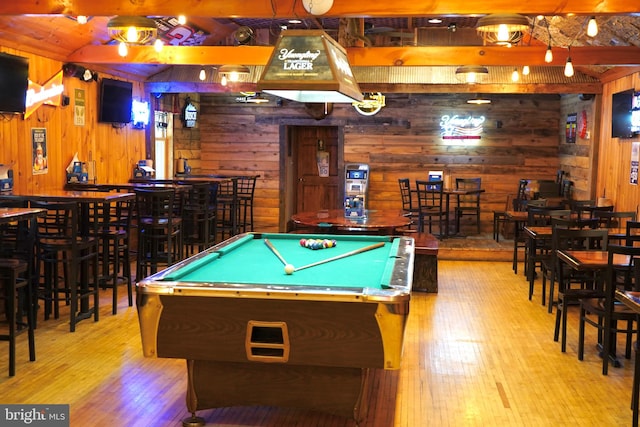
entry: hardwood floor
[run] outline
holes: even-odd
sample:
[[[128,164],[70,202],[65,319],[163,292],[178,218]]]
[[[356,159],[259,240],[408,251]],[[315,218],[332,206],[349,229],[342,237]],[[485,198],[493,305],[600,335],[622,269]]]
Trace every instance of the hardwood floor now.
[[[589,328],[584,362],[577,359],[577,307],[572,307],[569,320],[567,353],[561,353],[559,343],[552,341],[555,315],[549,315],[539,300],[539,283],[532,301],[527,300],[528,284],[521,274],[514,275],[510,262],[444,261],[439,262],[439,294],[415,293],[412,298],[401,370],[377,372],[374,376],[368,417],[361,427],[471,426],[625,426],[631,423],[630,396],[633,370],[631,362],[623,359],[623,368],[611,368],[608,376],[601,376],[601,362],[595,348],[595,332]],[[64,311],[59,320],[42,321],[40,314],[36,336],[37,360],[29,363],[26,335],[19,336],[17,374],[14,378],[7,377],[8,353],[3,345],[0,355],[0,403],[70,404],[71,426],[136,426],[149,427],[180,426],[181,419],[188,416],[185,405],[186,368],[183,360],[147,359],[142,357],[136,309],[126,305],[126,292],[122,292],[117,316],[111,314],[109,290],[101,294],[100,321],[83,320],[74,333],[68,333],[68,318]],[[283,408],[254,407],[217,409],[199,412],[209,426],[330,427],[355,426],[354,421],[326,414]]]

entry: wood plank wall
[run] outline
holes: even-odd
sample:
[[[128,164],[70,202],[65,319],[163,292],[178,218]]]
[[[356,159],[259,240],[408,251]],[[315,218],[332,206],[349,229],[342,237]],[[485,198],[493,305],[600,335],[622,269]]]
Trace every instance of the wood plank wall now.
[[[640,141],[640,137],[628,138],[611,138],[611,115],[612,94],[630,89],[640,90],[640,74],[637,73],[603,85],[600,137],[601,142],[598,153],[598,161],[596,195],[600,197],[605,196],[614,201],[616,210],[623,211],[638,211],[640,202],[640,191],[637,184],[630,184],[631,153],[632,143]]]
[[[257,185],[255,205],[257,230],[277,231],[280,225],[278,219],[282,199],[280,177],[280,148],[283,125],[338,126],[344,134],[344,162],[366,162],[371,167],[369,207],[373,209],[401,208],[397,178],[408,177],[412,180],[426,177],[429,170],[442,170],[451,177],[481,177],[486,193],[482,195],[482,227],[490,232],[494,209],[504,209],[508,195],[516,192],[519,178],[554,179],[559,166],[560,131],[564,132],[564,122],[560,123],[561,117],[560,97],[556,95],[491,95],[493,102],[487,106],[466,104],[467,94],[387,94],[385,109],[376,115],[368,117],[360,115],[349,104],[336,104],[328,117],[318,120],[310,117],[303,104],[285,101],[278,107],[273,103],[262,105],[230,104],[216,96],[201,94],[200,118],[201,158],[193,162],[194,172],[232,174],[257,173],[262,176]],[[484,131],[478,145],[446,145],[440,135],[440,122],[442,115],[485,116]]]
[[[111,124],[97,123],[98,109],[99,85],[96,81],[85,82],[73,77],[63,77],[64,90],[63,94],[70,97],[70,104],[66,106],[53,106],[43,105],[25,120],[22,115],[0,115],[0,164],[12,164],[14,172],[14,190],[36,189],[44,191],[51,189],[62,189],[66,181],[66,168],[76,152],[81,161],[89,160],[90,155],[96,162],[96,175],[98,182],[107,183],[127,182],[131,177],[133,165],[140,159],[145,158],[145,131],[134,129],[129,126],[122,128],[114,128]],[[64,64],[60,62],[15,50],[0,47],[0,51],[29,58],[29,79],[41,85],[57,74]],[[47,146],[48,174],[34,175],[32,171],[33,154],[31,134],[32,128],[46,128]],[[85,105],[85,125],[74,125],[75,88],[84,91]],[[134,82],[134,97],[143,98],[143,84]],[[115,77],[99,74],[99,77]]]

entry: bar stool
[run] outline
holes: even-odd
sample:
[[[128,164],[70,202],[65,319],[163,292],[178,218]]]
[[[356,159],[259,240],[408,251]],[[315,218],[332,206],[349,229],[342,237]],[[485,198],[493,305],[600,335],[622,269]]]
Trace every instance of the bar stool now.
[[[238,234],[238,193],[237,191],[238,177],[233,177],[228,180],[224,180],[219,183],[217,198],[217,230],[220,237],[220,242],[237,234]]]
[[[157,272],[159,265],[169,266],[181,260],[183,252],[182,231],[183,222],[182,217],[182,205],[176,202],[176,190],[172,188],[166,189],[149,189],[135,188],[136,200],[138,229],[137,233],[138,239],[136,281],[140,281],[143,277]]]
[[[96,322],[99,318],[99,277],[98,240],[96,236],[96,223],[91,224],[94,228],[87,236],[80,233],[79,205],[74,202],[52,202],[32,201],[30,206],[47,210],[46,216],[38,220],[37,235],[37,260],[44,266],[43,279],[39,293],[45,304],[44,315],[45,320],[49,318],[53,308],[54,318],[59,318],[59,308],[61,300],[70,306],[70,332],[74,332],[78,321],[93,316]],[[94,306],[90,307],[91,298]],[[61,276],[60,266],[63,272]]]
[[[0,340],[9,342],[9,376],[15,376],[16,366],[16,336],[25,331],[28,331],[29,361],[36,361],[35,349],[34,318],[34,303],[30,284],[29,263],[21,259],[2,258],[0,261],[0,281],[3,285],[3,291],[0,297],[5,300],[5,307],[8,324],[8,330],[6,334],[0,335]],[[22,312],[26,307],[26,324],[22,319]]]
[[[94,214],[93,220],[97,222],[97,236],[99,240],[102,288],[112,287],[112,314],[117,314],[118,294],[118,286],[120,281],[125,282],[127,289],[129,306],[133,306],[133,297],[130,252],[131,221],[133,206],[132,200],[119,200],[115,202],[97,203],[93,210]]]
[[[190,184],[191,188],[186,199],[183,209],[183,242],[185,246],[185,255],[189,256],[195,253],[195,249],[202,251],[209,247],[211,235],[210,228],[215,218],[215,209],[211,209],[211,190],[208,182]]]
[[[237,183],[237,193],[240,215],[243,221],[238,224],[242,232],[253,231],[254,218],[253,201],[257,176],[239,176]]]

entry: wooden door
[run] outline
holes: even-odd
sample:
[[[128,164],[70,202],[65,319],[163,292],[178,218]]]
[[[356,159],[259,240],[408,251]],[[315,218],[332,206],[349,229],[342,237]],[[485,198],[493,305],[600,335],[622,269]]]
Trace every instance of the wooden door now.
[[[322,209],[336,209],[343,207],[343,202],[340,198],[343,193],[341,186],[343,182],[339,166],[339,140],[337,127],[321,126],[305,127],[296,127],[291,140],[295,161],[296,196],[295,205],[295,212],[314,211]],[[318,151],[325,151],[329,153],[329,176],[324,177],[320,176],[317,163],[317,155]]]

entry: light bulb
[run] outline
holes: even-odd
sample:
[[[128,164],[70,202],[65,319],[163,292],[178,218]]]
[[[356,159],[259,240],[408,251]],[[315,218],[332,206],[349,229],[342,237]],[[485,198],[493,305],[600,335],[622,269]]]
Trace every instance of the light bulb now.
[[[476,81],[476,73],[474,72],[470,72],[466,74],[465,81],[468,83],[475,83]]]
[[[156,39],[154,42],[154,47],[155,51],[159,53],[160,52],[162,51],[164,44],[164,42],[160,39]]]
[[[509,30],[507,25],[505,24],[500,24],[498,28],[497,36],[497,40],[501,42],[505,42],[509,40]]]
[[[128,48],[125,42],[123,41],[121,41],[118,46],[118,54],[122,57],[126,57],[128,53]]]
[[[598,33],[598,27],[597,22],[594,16],[593,16],[589,19],[587,27],[587,35],[591,37],[595,37]]]
[[[528,65],[524,65],[522,70],[522,74],[525,75],[529,75],[530,71],[530,67]]]
[[[206,78],[206,73],[204,68],[203,67],[200,71],[199,75],[199,79],[202,81],[204,81]]]
[[[78,15],[76,18],[77,22],[82,25],[86,24],[88,20],[87,16],[82,15]]]
[[[226,75],[223,74],[221,78],[221,84],[222,86],[226,86],[227,84],[227,79]]]
[[[565,65],[564,74],[567,77],[572,77],[574,74],[574,70],[571,59],[572,58],[568,57]]]
[[[126,33],[126,38],[127,42],[132,43],[136,43],[138,40],[139,35],[137,29],[133,26],[129,26]]]
[[[186,16],[184,15],[179,15],[178,18],[178,23],[181,25],[185,25],[186,23]]]
[[[231,82],[235,82],[239,81],[239,73],[235,71],[232,71],[229,75],[229,79]]]
[[[546,63],[551,63],[553,60],[553,55],[552,50],[550,45],[548,45],[548,47],[545,53],[545,57],[544,59]]]
[[[511,78],[513,82],[517,82],[519,79],[519,74],[517,69],[514,69],[512,73]]]

